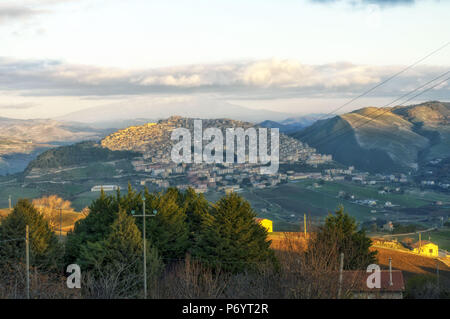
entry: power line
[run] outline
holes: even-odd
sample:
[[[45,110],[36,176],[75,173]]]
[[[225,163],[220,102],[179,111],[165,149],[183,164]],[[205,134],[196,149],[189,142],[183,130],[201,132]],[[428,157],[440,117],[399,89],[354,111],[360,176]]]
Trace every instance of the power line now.
[[[353,127],[352,130],[345,128],[343,129],[348,131],[343,133],[344,134],[330,136],[330,139],[325,138],[325,139],[315,145],[315,148],[327,142],[334,140],[334,139],[342,136],[352,131],[357,128],[359,128],[380,117],[389,112],[390,112],[390,109],[388,109],[363,123],[361,124],[363,125]],[[447,78],[428,88],[422,91],[398,105],[398,106],[402,106],[407,102],[425,93],[450,79],[450,77]],[[440,76],[429,82],[433,81],[442,76]],[[412,90],[415,91],[417,90]]]
[[[364,96],[393,79],[403,73],[412,68],[443,49],[448,46],[450,43],[449,41],[442,46],[423,57],[412,64],[406,67],[400,71],[390,76],[390,77],[374,86],[355,97],[338,107],[332,111],[318,118],[317,121],[319,121],[331,115],[360,98]],[[312,132],[311,132],[304,136],[305,137],[312,134]]]
[[[388,107],[400,100],[415,92],[416,92],[425,87],[429,84],[446,75],[450,73],[450,70],[446,72],[420,86],[409,92],[397,98],[389,103],[385,104],[382,108]],[[364,115],[364,117],[369,117],[373,114],[377,113],[379,110],[377,107],[377,109],[369,113]],[[334,134],[338,133],[342,131],[348,130],[348,128],[344,127],[343,127],[334,132]],[[364,118],[363,118],[356,120],[354,124],[356,124],[364,120]],[[406,100],[397,106],[400,106],[410,100]],[[329,137],[324,137],[322,141],[324,141]],[[319,144],[324,144],[319,140],[318,145]],[[303,140],[306,137],[302,137]],[[305,135],[306,136],[309,134]]]
[[[421,89],[425,87],[429,84],[446,75],[450,73],[450,70],[429,81],[413,90],[403,95],[389,103],[383,106],[383,108],[388,107],[395,103],[396,102]],[[377,113],[378,109],[374,110],[374,111],[364,115],[366,116],[364,117],[370,117],[370,115]],[[364,119],[359,119],[361,120],[357,120],[355,123],[361,122]],[[407,101],[405,101],[401,103],[405,103]]]
[[[322,145],[327,142],[329,142],[339,137],[341,137],[353,131],[353,130],[361,127],[382,116],[387,113],[391,111],[388,108],[387,110],[370,119],[358,126],[353,127],[351,130],[346,128],[343,129],[348,131],[343,133],[344,134],[330,136],[329,140],[325,139],[321,142],[320,142],[314,146],[318,147]],[[446,78],[446,79],[434,85],[429,88],[410,98],[397,106],[402,106],[407,102],[427,92],[437,86],[441,84],[450,79],[450,78]]]

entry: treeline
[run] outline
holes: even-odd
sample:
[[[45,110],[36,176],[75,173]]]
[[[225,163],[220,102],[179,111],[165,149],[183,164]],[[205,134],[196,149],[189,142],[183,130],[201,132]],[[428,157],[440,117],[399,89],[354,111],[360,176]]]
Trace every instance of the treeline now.
[[[358,231],[356,222],[342,208],[327,217],[325,224],[310,234],[308,241],[299,234],[286,235],[282,243],[283,248],[276,251],[271,249],[266,230],[254,221],[256,215],[249,203],[237,194],[231,193],[213,203],[208,202],[202,194],[198,194],[192,189],[182,192],[174,188],[159,193],[137,192],[129,186],[127,193],[108,195],[103,192],[91,203],[87,217],[77,222],[74,229],[63,242],[58,241],[48,222],[28,200],[19,200],[12,212],[0,224],[0,298],[23,298],[25,289],[25,226],[30,225],[31,298],[143,298],[143,202],[146,208],[146,259],[148,290],[148,296],[152,298],[336,298],[338,291],[338,272],[340,260],[340,253],[344,253],[344,269],[364,269],[370,264],[376,262],[376,253],[369,250],[371,243],[363,231]],[[82,289],[67,289],[65,285],[65,266],[75,263],[81,266],[82,273]],[[345,287],[341,296],[350,296],[351,287]]]
[[[141,216],[133,217],[132,212],[136,215],[143,215],[143,200],[146,205],[146,233],[148,249],[157,251],[158,258],[163,262],[168,263],[182,259],[188,254],[213,266],[219,266],[224,269],[235,272],[242,271],[252,263],[274,260],[267,237],[267,231],[253,220],[257,216],[247,201],[233,193],[225,196],[212,206],[202,194],[198,194],[192,189],[182,192],[175,188],[169,188],[166,192],[150,193],[146,189],[143,194],[137,192],[130,187],[123,197],[119,191],[114,195],[107,195],[103,192],[90,206],[90,214],[84,219],[77,222],[72,233],[67,234],[66,263],[74,262],[89,268],[94,266],[88,261],[100,259],[93,255],[109,244],[104,241],[109,239],[117,243],[123,240],[129,245],[141,245],[142,237],[134,235],[142,232],[143,221]],[[122,229],[120,234],[114,234],[114,228],[128,225],[126,229]],[[136,242],[130,242],[130,238],[136,238]],[[143,250],[138,249],[140,255]],[[216,264],[219,259],[220,265]]]
[[[83,164],[101,161],[109,161],[125,159],[131,159],[140,155],[139,153],[128,151],[112,151],[106,148],[101,147],[100,145],[93,141],[84,141],[76,144],[54,148],[46,151],[41,154],[27,166],[26,172],[34,168],[55,168],[67,166]]]

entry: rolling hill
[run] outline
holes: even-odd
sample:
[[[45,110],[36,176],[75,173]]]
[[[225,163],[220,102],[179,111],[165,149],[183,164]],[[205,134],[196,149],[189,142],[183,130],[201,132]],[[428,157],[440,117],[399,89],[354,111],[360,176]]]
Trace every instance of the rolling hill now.
[[[65,123],[53,120],[35,119],[37,120],[24,120],[4,118],[0,118],[0,175],[11,174],[23,171],[29,163],[38,155],[44,151],[55,146],[64,145],[90,139],[98,140],[107,134],[110,130],[95,129],[84,124],[70,123]]]
[[[371,172],[405,172],[418,170],[419,166],[433,159],[450,157],[450,103],[432,102],[428,102],[417,105],[405,106],[390,108],[380,108],[370,107],[364,108],[328,119],[318,121],[306,129],[290,134],[295,138],[307,143],[322,153],[332,154],[334,159],[342,164],[353,165],[359,169]]]
[[[26,170],[26,173],[34,169],[44,169],[59,168],[77,165],[93,163],[100,161],[112,161],[124,159],[132,159],[140,154],[128,151],[113,151],[91,141],[83,142],[75,144],[51,149],[44,152],[29,164]]]
[[[190,130],[192,135],[194,128],[194,118],[187,118],[179,116],[173,116],[164,120],[160,120],[156,123],[149,123],[142,125],[129,127],[125,129],[119,130],[109,135],[100,142],[102,146],[114,151],[131,151],[144,153],[146,157],[154,158],[156,162],[162,163],[170,160],[171,150],[175,142],[171,140],[171,134],[174,129],[182,127]],[[280,153],[280,161],[300,152],[305,159],[309,156],[316,153],[315,150],[295,139],[281,132],[279,137]],[[246,129],[252,127],[260,127],[249,122],[238,121],[229,119],[208,119],[202,121],[202,125],[203,129],[210,128],[217,128],[221,129],[224,137],[224,144],[226,139],[225,129],[233,127]],[[268,140],[268,147],[270,147],[270,137]]]

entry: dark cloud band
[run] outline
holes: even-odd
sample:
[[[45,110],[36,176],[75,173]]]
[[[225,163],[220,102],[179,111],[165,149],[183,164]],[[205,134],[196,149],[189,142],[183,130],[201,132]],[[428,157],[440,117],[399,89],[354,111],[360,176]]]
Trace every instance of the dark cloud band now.
[[[299,97],[323,97],[350,96],[359,93],[388,78],[403,68],[402,66],[377,66],[357,65],[349,63],[332,63],[320,65],[304,65],[295,60],[263,60],[250,62],[196,65],[157,69],[148,69],[129,71],[125,70],[66,64],[58,61],[20,61],[0,58],[0,91],[27,96],[104,96],[158,94],[180,94],[211,93],[230,98],[246,98],[269,99]],[[415,88],[446,71],[444,67],[417,66],[376,90],[373,95],[382,96],[397,95]],[[450,90],[448,85],[433,91],[449,96]]]

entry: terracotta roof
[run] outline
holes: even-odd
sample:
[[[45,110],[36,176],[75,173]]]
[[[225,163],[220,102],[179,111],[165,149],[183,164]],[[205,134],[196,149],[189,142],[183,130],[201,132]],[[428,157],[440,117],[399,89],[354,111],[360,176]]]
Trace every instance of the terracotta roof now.
[[[369,288],[367,285],[367,281],[368,277],[372,274],[364,271],[343,271],[343,288],[348,289],[352,291],[377,292],[399,292],[405,290],[404,281],[402,271],[398,270],[392,270],[392,278],[393,286],[389,285],[390,278],[388,270],[381,270],[381,279],[380,288]]]
[[[264,220],[266,220],[266,218],[254,218],[255,221],[259,223]]]
[[[432,242],[424,240],[420,241],[422,242],[417,242],[411,245],[411,247],[416,248],[421,247],[419,246],[424,246],[428,244],[433,244]]]

